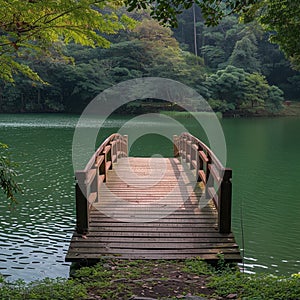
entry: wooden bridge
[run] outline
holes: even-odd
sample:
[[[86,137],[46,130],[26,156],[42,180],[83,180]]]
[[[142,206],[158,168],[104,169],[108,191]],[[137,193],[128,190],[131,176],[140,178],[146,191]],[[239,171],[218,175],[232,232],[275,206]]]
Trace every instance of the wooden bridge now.
[[[210,149],[201,141],[188,133],[184,133],[179,136],[173,136],[174,148],[174,158],[156,158],[128,157],[128,137],[114,134],[107,138],[97,150],[84,169],[76,172],[76,214],[77,220],[76,231],[73,235],[65,261],[73,262],[85,260],[92,261],[105,257],[116,257],[128,259],[183,259],[197,257],[211,261],[218,260],[221,253],[227,261],[241,262],[241,258],[238,246],[231,231],[231,200],[232,188],[231,184],[232,170],[224,167]]]

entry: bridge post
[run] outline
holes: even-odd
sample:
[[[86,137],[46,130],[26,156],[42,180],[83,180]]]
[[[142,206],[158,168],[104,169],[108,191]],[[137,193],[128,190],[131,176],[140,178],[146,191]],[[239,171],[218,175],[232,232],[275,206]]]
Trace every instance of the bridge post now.
[[[205,163],[205,176],[206,180],[205,185],[205,195],[206,199],[209,199],[210,197],[209,191],[209,187],[213,186],[213,178],[214,177],[210,176],[210,171],[211,157],[209,153],[207,151],[206,157],[207,155],[207,161]]]
[[[81,189],[77,178],[77,182],[75,187],[76,207],[76,232],[79,234],[84,234],[88,233],[89,229],[89,204],[86,198]]]
[[[117,158],[118,160],[121,156],[122,158],[122,138],[119,136],[118,135],[116,142],[116,147],[117,151],[116,149],[117,154]]]
[[[124,136],[125,143],[125,147],[124,152],[126,155],[127,158],[128,154],[128,135],[124,135],[123,138]]]
[[[118,158],[117,155],[117,142],[118,141],[114,140],[110,143],[111,145],[111,149],[112,165],[114,164],[112,163],[116,163]]]
[[[230,233],[231,231],[231,215],[232,193],[232,185],[231,181],[232,175],[232,170],[226,168],[224,172],[223,178],[221,184],[219,192],[219,210],[218,214],[219,218],[219,232],[222,233]]]
[[[191,159],[192,155],[192,142],[189,137],[188,139],[187,137],[186,146],[186,162],[190,164],[191,166],[192,157]]]
[[[173,151],[174,157],[179,157],[179,139],[177,135],[173,135]]]
[[[184,136],[183,135],[182,142],[182,158],[186,160],[187,154],[187,138]]]

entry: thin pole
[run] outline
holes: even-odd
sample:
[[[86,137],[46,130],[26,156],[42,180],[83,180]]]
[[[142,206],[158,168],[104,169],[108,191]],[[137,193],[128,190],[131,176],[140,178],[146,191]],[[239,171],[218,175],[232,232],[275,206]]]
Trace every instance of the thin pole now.
[[[198,56],[197,38],[197,34],[196,19],[196,15],[195,2],[193,5],[193,23],[194,39],[194,52],[195,56]]]

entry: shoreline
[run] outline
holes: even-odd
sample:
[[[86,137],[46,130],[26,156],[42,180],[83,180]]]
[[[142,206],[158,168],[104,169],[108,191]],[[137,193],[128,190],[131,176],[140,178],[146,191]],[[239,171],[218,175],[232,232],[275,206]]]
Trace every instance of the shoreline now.
[[[236,118],[246,118],[244,119],[253,118],[265,118],[288,117],[300,117],[300,101],[286,101],[283,105],[282,110],[273,113],[264,111],[257,113],[252,114],[248,112],[239,111],[231,112],[227,112],[223,113],[218,111],[214,112],[219,118],[229,118],[227,119]],[[190,114],[205,114],[209,115],[212,112],[200,111],[202,112],[194,111],[189,111],[167,110],[163,110],[157,106],[157,108],[153,107],[150,111],[152,113],[156,113],[166,115],[170,117],[191,117]],[[11,114],[18,115],[32,115],[37,114],[64,115],[62,114],[71,115],[76,115],[80,116],[82,114],[78,112],[72,112],[68,111],[62,112],[38,111],[34,112],[0,112],[0,115],[7,115]],[[147,111],[142,109],[139,111],[128,111],[118,112],[113,115],[121,117],[124,116],[137,116],[141,114],[145,114]]]
[[[214,265],[209,264],[202,260],[196,258],[181,260],[125,260],[113,258],[103,258],[95,265],[88,267],[83,266],[72,273],[68,279],[58,278],[41,280],[28,283],[19,281],[11,283],[7,282],[0,277],[0,299],[26,299],[78,300],[82,299],[91,300],[101,299],[112,300],[155,300],[162,299],[169,300],[173,299],[198,300],[245,299],[274,299],[291,300],[300,298],[300,273],[289,276],[278,276],[266,273],[262,274],[250,274],[244,273],[235,265],[225,263],[220,253],[219,261]]]

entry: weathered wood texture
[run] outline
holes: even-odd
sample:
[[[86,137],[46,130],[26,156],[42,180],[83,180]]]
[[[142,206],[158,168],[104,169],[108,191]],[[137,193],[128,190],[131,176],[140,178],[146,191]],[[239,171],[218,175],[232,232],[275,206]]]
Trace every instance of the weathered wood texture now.
[[[99,197],[100,185],[107,180],[107,173],[117,161],[119,158],[128,156],[128,137],[115,133],[110,136],[100,145],[83,170],[78,170],[75,172],[76,182],[75,190],[76,202],[76,231],[80,234],[84,234],[88,232],[89,228],[89,214],[93,203],[99,201]]]
[[[183,133],[179,136],[173,136],[174,146],[174,157],[181,157],[187,163],[188,163],[191,169],[195,169],[197,180],[203,183],[205,190],[205,197],[208,199],[212,199],[218,212],[218,230],[222,233],[229,233],[231,230],[231,212],[232,190],[232,185],[231,181],[232,175],[232,170],[228,168],[225,168],[209,147],[197,138],[188,133]]]
[[[239,249],[232,233],[220,233],[218,227],[218,216],[214,201],[206,201],[202,195],[203,183],[198,183],[194,180],[197,175],[195,170],[190,170],[190,166],[183,163],[177,158],[122,158],[117,160],[112,169],[107,170],[107,181],[101,184],[99,195],[100,201],[94,202],[89,214],[89,233],[85,236],[74,232],[65,261],[96,260],[102,257],[116,257],[128,259],[181,259],[197,257],[207,260],[218,260],[218,254],[222,253],[226,261],[241,261]]]

